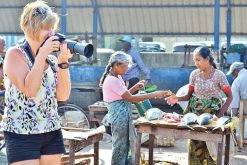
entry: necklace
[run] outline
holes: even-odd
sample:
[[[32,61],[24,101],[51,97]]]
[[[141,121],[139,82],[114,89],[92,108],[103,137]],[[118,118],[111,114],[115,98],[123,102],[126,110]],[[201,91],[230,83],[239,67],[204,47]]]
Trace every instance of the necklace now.
[[[215,68],[211,67],[210,72],[207,74],[202,72],[201,74],[204,81],[210,79],[211,79],[214,73],[214,69]]]
[[[109,74],[112,76],[117,77],[112,71],[111,69],[109,72]]]

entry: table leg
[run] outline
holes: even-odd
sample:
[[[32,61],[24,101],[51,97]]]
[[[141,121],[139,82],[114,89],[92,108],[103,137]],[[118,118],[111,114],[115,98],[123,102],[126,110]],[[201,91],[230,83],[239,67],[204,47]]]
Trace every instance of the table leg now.
[[[153,165],[153,154],[154,140],[155,136],[153,134],[149,134],[149,165]]]
[[[94,110],[89,108],[89,117],[91,124],[92,122],[92,127],[95,128],[95,121],[93,121],[93,119],[95,115],[94,114]]]
[[[75,141],[71,140],[69,142],[69,163],[70,165],[74,165],[75,163],[75,147],[74,142]]]
[[[94,165],[99,165],[99,142],[95,143],[94,144]]]
[[[137,131],[137,137],[136,148],[135,161],[135,165],[139,165],[140,163],[140,158],[141,144],[141,139],[142,133],[138,133]]]
[[[226,142],[225,147],[225,155],[224,164],[227,165],[229,164],[229,158],[230,144],[230,134],[228,134],[226,135],[226,139],[225,144]]]
[[[218,147],[217,160],[217,165],[222,165],[222,143],[218,143]]]

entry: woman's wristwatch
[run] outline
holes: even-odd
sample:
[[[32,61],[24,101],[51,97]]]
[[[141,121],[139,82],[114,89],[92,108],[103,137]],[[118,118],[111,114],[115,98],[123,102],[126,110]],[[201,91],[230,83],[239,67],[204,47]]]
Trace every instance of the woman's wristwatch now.
[[[59,64],[58,63],[58,67],[62,69],[66,69],[70,67],[68,66],[70,66],[68,62],[64,62]]]

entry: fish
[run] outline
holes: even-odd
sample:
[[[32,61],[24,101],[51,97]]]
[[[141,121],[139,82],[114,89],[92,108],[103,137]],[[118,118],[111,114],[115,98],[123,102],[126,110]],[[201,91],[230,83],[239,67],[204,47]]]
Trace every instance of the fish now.
[[[207,125],[209,123],[213,116],[209,113],[204,113],[202,114],[199,116],[198,115],[196,122],[200,125],[194,127],[207,129],[207,128],[201,125]]]
[[[229,116],[224,116],[222,117],[217,120],[217,124],[215,128],[212,129],[212,131],[217,130],[218,128],[222,128],[221,129],[223,132],[224,130],[225,125],[231,121],[231,117]]]
[[[205,113],[201,114],[199,117],[198,115],[197,122],[199,125],[205,125],[209,123],[210,119],[212,119],[213,116],[209,113]]]
[[[187,115],[186,113],[182,119],[183,123],[183,125],[179,125],[178,128],[188,128],[194,130],[193,128],[188,125],[191,124],[196,123],[197,118],[198,116],[194,113],[187,113]]]

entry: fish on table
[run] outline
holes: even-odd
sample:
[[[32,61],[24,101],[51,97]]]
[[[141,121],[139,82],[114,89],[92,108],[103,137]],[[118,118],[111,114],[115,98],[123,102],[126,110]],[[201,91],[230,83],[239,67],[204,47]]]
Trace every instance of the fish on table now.
[[[231,117],[229,116],[222,116],[224,117],[220,117],[217,121],[217,123],[216,127],[212,129],[212,131],[216,130],[220,128],[221,128],[222,131],[224,131],[225,127],[225,125],[231,121]]]
[[[210,121],[213,117],[214,116],[209,113],[204,113],[198,116],[196,121],[198,124],[199,125],[194,127],[199,128],[208,129],[204,126],[202,125],[206,125],[210,123]]]
[[[184,115],[182,119],[183,124],[181,125],[176,126],[179,128],[188,128],[194,130],[190,125],[189,127],[189,124],[193,124],[196,123],[197,119],[198,116],[194,113],[188,113]]]

